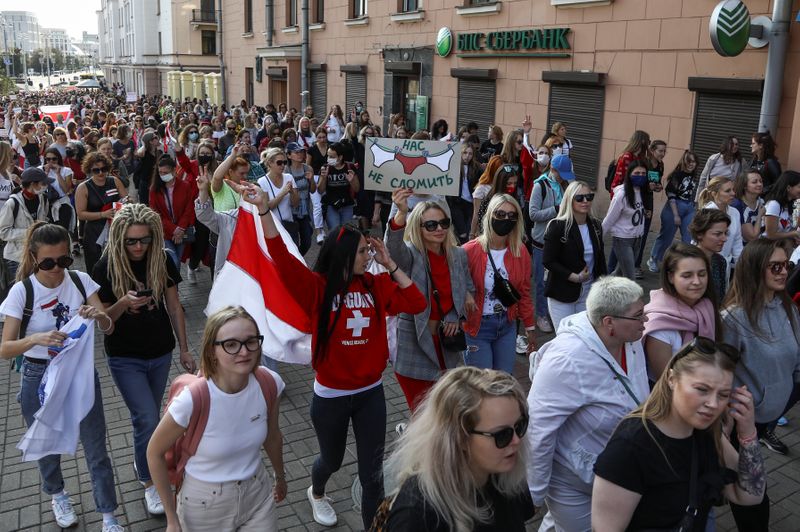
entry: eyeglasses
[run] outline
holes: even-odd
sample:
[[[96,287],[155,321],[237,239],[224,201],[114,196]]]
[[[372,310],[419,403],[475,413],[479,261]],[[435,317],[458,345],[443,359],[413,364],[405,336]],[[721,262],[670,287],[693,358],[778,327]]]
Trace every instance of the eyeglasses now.
[[[106,165],[102,167],[96,167],[91,169],[91,173],[98,175],[100,174],[107,173],[109,169]]]
[[[231,356],[235,356],[239,354],[243,345],[248,353],[260,351],[264,337],[263,335],[257,335],[242,341],[235,339],[227,339],[213,342],[213,344],[221,346],[224,351]]]
[[[44,160],[48,162],[58,162],[58,158],[54,157],[45,157]]]
[[[609,317],[618,319],[622,319],[632,321],[636,321],[643,322],[645,321],[645,317],[644,313],[639,315],[635,316],[610,315]]]
[[[149,245],[153,240],[153,236],[144,236],[146,237],[134,238],[125,238],[124,241],[125,246],[132,247],[138,244],[145,245]]]
[[[524,436],[527,430],[529,420],[527,416],[523,416],[511,427],[506,427],[494,432],[487,432],[472,430],[468,432],[472,434],[480,435],[494,438],[495,444],[498,449],[502,449],[508,446],[512,441],[515,433],[520,439]]]
[[[518,219],[518,215],[516,212],[510,211],[496,210],[493,215],[494,218],[498,220],[506,220],[515,221]]]
[[[770,271],[773,275],[778,275],[784,270],[789,271],[789,261],[776,261],[768,263],[768,267]]]
[[[686,356],[693,351],[698,351],[703,354],[712,355],[718,351],[724,354],[732,361],[737,364],[740,359],[740,353],[736,348],[726,343],[720,342],[716,342],[706,337],[700,336],[696,336],[693,340],[680,349],[672,358],[669,365],[669,369],[673,367],[676,361]]]
[[[287,164],[287,160],[283,159],[285,160],[272,161],[276,164],[280,166],[284,166]]]
[[[576,201],[580,203],[585,202],[590,202],[594,200],[595,194],[593,193],[588,193],[586,194],[577,194],[573,197],[574,201]]]
[[[451,219],[447,218],[444,218],[440,220],[431,220],[420,223],[425,230],[429,232],[433,232],[437,230],[437,227],[440,227],[445,230],[449,229],[451,225]]]
[[[44,259],[37,264],[38,269],[45,271],[49,271],[53,269],[57,266],[63,269],[67,268],[73,264],[74,260],[71,256],[65,255],[54,259],[49,257]]]

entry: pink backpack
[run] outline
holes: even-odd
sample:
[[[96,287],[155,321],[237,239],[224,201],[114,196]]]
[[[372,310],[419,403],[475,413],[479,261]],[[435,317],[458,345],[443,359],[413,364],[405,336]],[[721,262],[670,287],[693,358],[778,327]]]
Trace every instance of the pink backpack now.
[[[182,374],[172,381],[164,414],[173,400],[182,392],[184,388],[188,387],[192,397],[193,408],[189,423],[184,433],[165,454],[170,482],[175,488],[176,495],[180,490],[184,477],[184,473],[187,462],[196,452],[205,430],[209,415],[210,407],[210,395],[207,380],[202,375],[188,374]],[[260,366],[254,374],[262,390],[268,409],[274,404],[277,396],[277,385],[271,373]]]

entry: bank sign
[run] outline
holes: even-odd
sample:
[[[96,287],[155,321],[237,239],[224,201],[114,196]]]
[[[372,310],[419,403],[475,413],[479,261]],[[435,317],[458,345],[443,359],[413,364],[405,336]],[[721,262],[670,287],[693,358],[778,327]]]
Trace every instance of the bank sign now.
[[[442,27],[437,34],[436,47],[437,54],[446,58],[455,48],[456,56],[465,58],[502,57],[534,57],[563,58],[571,56],[571,48],[567,38],[570,28],[529,29],[525,30],[500,30],[489,32],[460,33],[456,36],[448,27]]]

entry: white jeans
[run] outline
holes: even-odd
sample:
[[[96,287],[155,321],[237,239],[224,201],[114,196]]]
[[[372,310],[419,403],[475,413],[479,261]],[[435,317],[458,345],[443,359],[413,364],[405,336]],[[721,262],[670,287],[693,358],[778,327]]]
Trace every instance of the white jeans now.
[[[591,502],[592,484],[584,482],[570,470],[554,461],[548,490],[545,500],[548,510],[539,528],[539,532],[591,532]]]
[[[547,299],[547,304],[551,320],[557,334],[559,325],[562,319],[582,311],[586,310],[586,301],[592,282],[590,281],[582,284],[581,291],[579,297],[575,302],[567,303],[561,302],[549,297]]]

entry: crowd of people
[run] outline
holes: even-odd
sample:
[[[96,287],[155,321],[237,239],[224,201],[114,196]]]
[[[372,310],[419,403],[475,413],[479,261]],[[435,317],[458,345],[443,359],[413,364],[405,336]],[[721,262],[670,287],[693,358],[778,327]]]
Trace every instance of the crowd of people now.
[[[414,531],[524,530],[524,522],[541,512],[541,531],[715,530],[715,507],[729,503],[739,531],[769,530],[768,474],[760,448],[789,454],[775,430],[800,397],[800,280],[798,271],[800,172],[781,170],[770,133],[753,133],[750,162],[743,161],[738,138],[728,137],[702,167],[696,154],[686,149],[672,172],[665,172],[666,143],[636,130],[605,179],[611,202],[604,216],[591,207],[598,193],[590,176],[576,176],[570,157],[580,150],[557,121],[537,143],[529,116],[510,132],[491,124],[485,139],[474,122],[452,131],[445,120],[437,120],[429,131],[412,131],[401,112],[389,116],[386,137],[460,142],[460,177],[456,196],[443,196],[401,187],[388,194],[364,188],[365,139],[385,135],[361,102],[346,113],[334,104],[325,117],[279,104],[216,106],[205,101],[147,97],[129,103],[115,93],[48,92],[3,102],[8,141],[0,141],[0,313],[3,323],[0,357],[13,360],[21,376],[20,411],[32,431],[48,398],[45,390],[61,350],[75,342],[67,324],[76,317],[97,324],[112,379],[131,414],[135,472],[149,513],[166,516],[167,530],[277,530],[277,506],[288,494],[278,409],[285,385],[272,361],[261,357],[265,333],[243,307],[226,307],[208,315],[197,360],[190,350],[178,284],[197,285],[199,274],[215,279],[228,255],[243,206],[256,211],[270,259],[288,296],[310,322],[311,362],[315,375],[308,416],[319,445],[306,492],[314,522],[333,527],[339,520],[325,488],[343,463],[351,423],[363,496],[360,515],[365,530]],[[103,532],[120,532],[114,476],[109,460],[100,383],[94,370],[79,393],[85,413],[68,415],[83,446]],[[78,521],[55,453],[37,459],[43,492],[51,496],[55,523],[66,528]],[[384,374],[389,360],[410,412],[387,459]],[[654,214],[662,223],[644,266],[658,277],[659,288],[646,295],[638,281]],[[165,396],[176,345],[182,375]],[[512,376],[529,355],[529,390]],[[46,116],[40,106],[69,104],[68,115]],[[309,269],[290,248],[305,256],[317,244],[316,263]],[[538,333],[555,333],[554,338],[537,348]],[[271,461],[272,476],[261,463],[262,447]],[[392,491],[384,492],[384,471],[391,476]],[[82,255],[84,271],[69,268]]]

